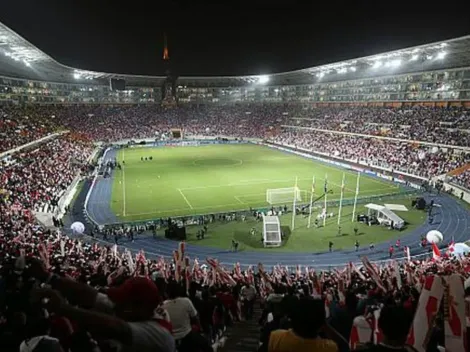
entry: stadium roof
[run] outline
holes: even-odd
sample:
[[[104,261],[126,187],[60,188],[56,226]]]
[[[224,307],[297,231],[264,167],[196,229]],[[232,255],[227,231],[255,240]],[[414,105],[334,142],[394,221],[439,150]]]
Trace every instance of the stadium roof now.
[[[264,75],[208,77],[179,77],[177,84],[183,86],[212,87],[249,86],[255,84],[278,85],[310,84],[322,82],[331,82],[425,71],[431,70],[448,69],[470,66],[470,35],[464,37],[378,54],[294,71]],[[160,86],[166,77],[159,76],[129,75],[90,71],[73,68],[62,64],[58,62],[6,26],[0,23],[0,75],[12,77],[53,82],[104,84],[111,78],[125,79],[127,86]]]

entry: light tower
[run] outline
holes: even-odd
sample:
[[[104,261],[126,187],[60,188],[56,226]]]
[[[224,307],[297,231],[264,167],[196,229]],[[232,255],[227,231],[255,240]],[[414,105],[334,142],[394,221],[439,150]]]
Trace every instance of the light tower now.
[[[163,54],[163,60],[165,71],[166,78],[163,84],[162,91],[162,106],[170,108],[176,106],[177,101],[176,98],[176,81],[175,77],[173,77],[171,69],[167,37],[166,33],[164,33]]]
[[[165,32],[164,35],[164,42],[163,55],[163,59],[166,63],[168,61],[169,63],[169,54],[167,42],[167,36]]]

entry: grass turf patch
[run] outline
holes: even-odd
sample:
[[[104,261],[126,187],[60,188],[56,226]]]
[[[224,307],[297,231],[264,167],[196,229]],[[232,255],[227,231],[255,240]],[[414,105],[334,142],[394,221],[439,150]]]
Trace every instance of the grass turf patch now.
[[[286,235],[282,247],[272,248],[264,248],[262,241],[262,223],[249,216],[245,222],[240,221],[228,222],[216,222],[208,225],[208,232],[203,240],[197,240],[196,235],[201,226],[187,226],[187,242],[198,245],[215,247],[230,250],[232,238],[240,243],[240,250],[296,252],[315,252],[327,250],[330,240],[334,243],[334,249],[353,249],[357,239],[362,247],[368,247],[371,242],[375,244],[400,237],[422,225],[426,220],[426,212],[411,208],[412,197],[393,200],[393,204],[404,204],[410,210],[406,212],[395,212],[408,223],[403,231],[391,230],[381,226],[370,226],[360,223],[352,222],[352,206],[343,207],[343,214],[341,220],[341,236],[338,232],[337,216],[327,219],[325,227],[314,228],[312,219],[312,228],[307,228],[307,217],[296,215],[295,231],[290,232],[292,213],[281,216],[281,227]],[[367,213],[367,209],[361,204],[357,209],[357,213]],[[256,230],[256,235],[252,236],[249,231],[253,226]],[[354,233],[355,225],[359,231],[357,237]],[[338,208],[329,209],[337,214]],[[318,214],[317,210],[314,215]]]
[[[123,169],[114,171],[114,176],[111,208],[122,222],[154,219],[163,217],[205,214],[234,211],[267,206],[266,189],[284,188],[293,187],[297,176],[303,202],[308,203],[312,186],[312,175],[316,177],[315,197],[322,195],[325,179],[328,178],[328,189],[333,192],[327,196],[330,200],[339,199],[343,171],[345,175],[345,199],[353,199],[356,185],[356,173],[294,155],[285,153],[266,147],[248,144],[238,145],[216,145],[193,147],[141,148],[118,150],[117,160],[124,161]],[[361,175],[360,184],[360,196],[369,196],[394,193],[399,193],[400,189],[394,184],[374,178]],[[154,160],[141,161],[146,157]]]

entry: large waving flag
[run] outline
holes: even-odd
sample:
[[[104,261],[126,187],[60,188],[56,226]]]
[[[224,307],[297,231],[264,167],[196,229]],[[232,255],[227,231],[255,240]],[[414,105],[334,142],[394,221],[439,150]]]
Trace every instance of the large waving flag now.
[[[438,247],[435,243],[432,243],[433,259],[435,261],[439,260],[441,259],[441,255],[440,251]]]

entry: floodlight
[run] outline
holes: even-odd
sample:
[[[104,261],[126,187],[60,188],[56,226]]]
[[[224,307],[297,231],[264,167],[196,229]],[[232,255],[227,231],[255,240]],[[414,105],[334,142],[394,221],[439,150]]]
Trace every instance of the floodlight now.
[[[267,83],[268,81],[269,83],[269,76],[263,75],[261,76],[259,76],[258,81],[258,83],[263,84]]]
[[[448,53],[444,52],[439,52],[437,55],[436,59],[443,59],[446,55]]]
[[[354,72],[356,71],[356,67],[350,67],[350,69],[353,73]]]
[[[394,67],[400,66],[401,64],[401,60],[397,59],[399,60],[394,60],[390,62],[390,65]]]
[[[74,75],[73,75],[75,79],[80,79],[80,75],[78,73],[74,73]]]
[[[417,55],[413,55],[410,59],[410,61],[414,61],[418,60],[419,56]]]
[[[382,64],[382,62],[378,61],[376,61],[373,66],[373,68],[379,68]]]

